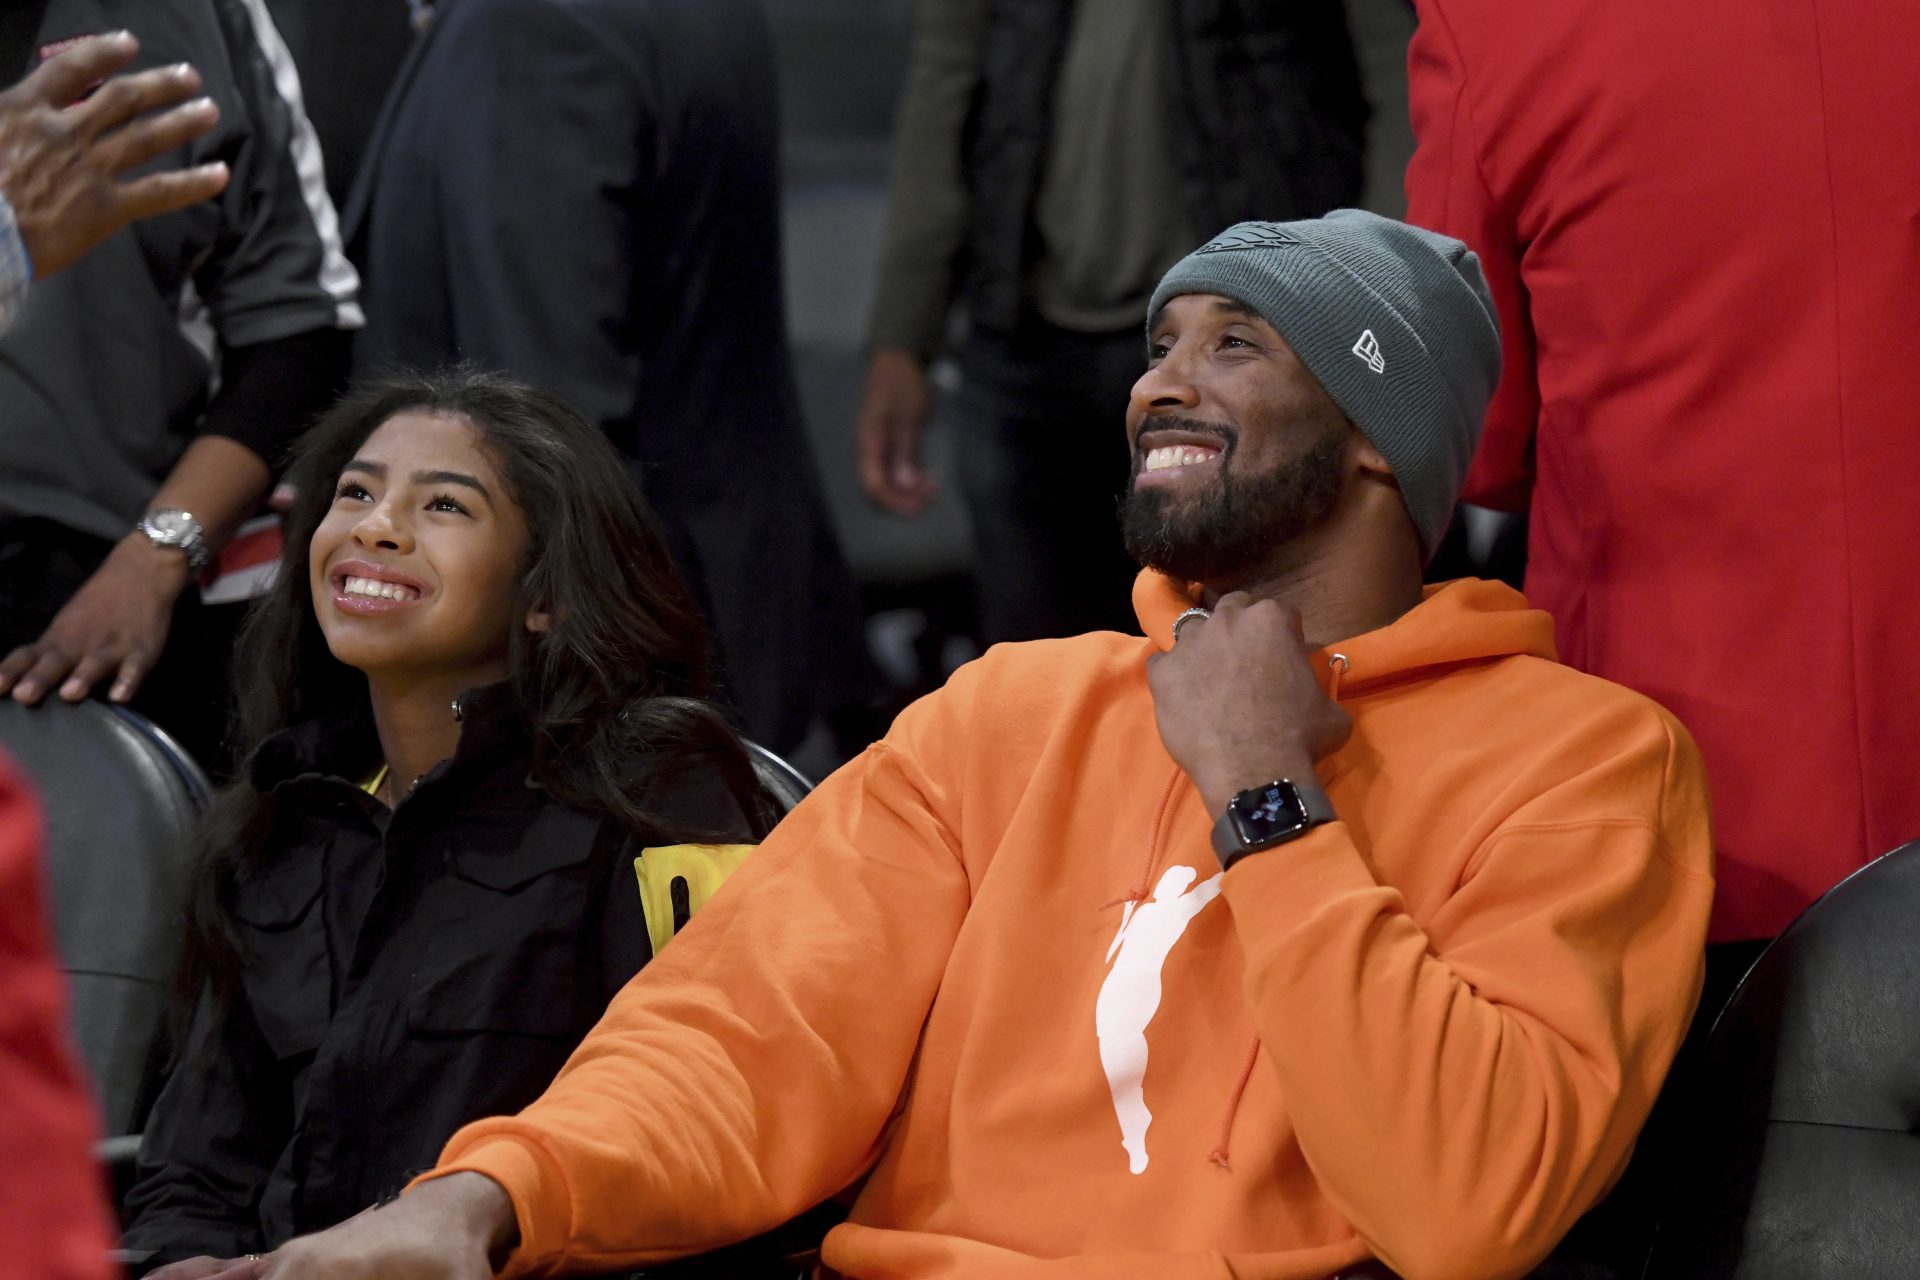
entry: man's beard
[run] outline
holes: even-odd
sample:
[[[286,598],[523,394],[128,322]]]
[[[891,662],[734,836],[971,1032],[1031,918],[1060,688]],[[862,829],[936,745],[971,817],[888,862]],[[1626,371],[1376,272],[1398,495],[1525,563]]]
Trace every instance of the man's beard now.
[[[1236,476],[1231,468],[1239,434],[1229,427],[1194,420],[1160,418],[1154,427],[1206,432],[1223,440],[1216,481],[1202,492],[1180,493],[1157,487],[1134,488],[1144,457],[1138,453],[1120,509],[1125,550],[1137,563],[1183,581],[1217,583],[1245,579],[1270,564],[1282,547],[1324,524],[1334,512],[1344,488],[1346,433],[1345,421],[1329,424],[1303,451],[1279,469],[1256,476]]]

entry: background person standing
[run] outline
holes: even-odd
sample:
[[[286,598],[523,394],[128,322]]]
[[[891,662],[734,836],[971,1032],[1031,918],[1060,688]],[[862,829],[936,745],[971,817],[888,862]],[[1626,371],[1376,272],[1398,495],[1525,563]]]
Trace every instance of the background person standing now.
[[[280,451],[338,389],[347,366],[347,331],[360,324],[355,274],[343,256],[292,64],[259,0],[49,0],[25,57],[37,66],[77,39],[124,26],[142,41],[135,69],[191,63],[220,116],[209,132],[151,162],[154,170],[190,173],[224,162],[232,179],[218,199],[142,221],[115,234],[58,277],[38,283],[0,344],[0,622],[0,692],[31,703],[54,693],[74,701],[99,685],[118,701],[131,700],[211,767],[219,767],[226,721],[225,666],[236,618],[202,604],[194,585],[206,563],[264,496]],[[31,69],[0,66],[0,83]]]
[[[779,230],[778,116],[771,36],[757,0],[442,0],[403,68],[372,139],[348,209],[349,238],[366,271],[369,325],[355,355],[362,371],[467,361],[542,385],[581,409],[630,461],[714,624],[729,696],[753,736],[776,751],[791,748],[818,713],[843,705],[864,673],[857,605],[802,430],[785,325]]]
[[[1359,201],[1368,110],[1340,0],[1225,6],[1198,0],[1012,0],[922,0],[895,141],[888,232],[869,332],[871,355],[856,444],[862,483],[872,501],[906,516],[924,510],[936,487],[920,461],[920,438],[931,408],[926,365],[943,346],[952,310],[963,309],[969,326],[956,352],[961,374],[959,482],[973,530],[983,638],[987,643],[1133,626],[1125,600],[1133,569],[1121,549],[1115,510],[1128,462],[1110,428],[1143,364],[1139,316],[1160,275],[1196,241],[1240,220],[1305,218]]]
[[[1771,938],[1844,874],[1920,833],[1920,673],[1909,644],[1920,615],[1910,569],[1920,518],[1911,483],[1920,472],[1920,364],[1913,359],[1913,299],[1920,291],[1920,83],[1911,54],[1920,41],[1920,10],[1902,0],[1794,0],[1765,9],[1717,0],[1680,7],[1638,0],[1580,9],[1494,0],[1421,0],[1409,85],[1418,148],[1407,174],[1410,220],[1462,238],[1480,254],[1500,310],[1506,361],[1465,496],[1470,502],[1531,513],[1527,595],[1554,615],[1561,654],[1571,664],[1645,692],[1672,710],[1699,740],[1713,790],[1719,886],[1711,938],[1720,943]],[[1755,947],[1710,957],[1708,1001],[1729,991]]]

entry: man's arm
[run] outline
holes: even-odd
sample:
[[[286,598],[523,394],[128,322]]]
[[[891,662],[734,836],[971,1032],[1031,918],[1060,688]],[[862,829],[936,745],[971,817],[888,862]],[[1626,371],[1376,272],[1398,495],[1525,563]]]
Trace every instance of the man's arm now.
[[[224,353],[224,385],[208,412],[204,434],[191,444],[150,502],[150,509],[175,508],[190,512],[201,525],[208,549],[217,551],[255,510],[270,480],[269,456],[277,460],[294,434],[322,411],[344,385],[349,357],[348,336],[340,330],[322,329]],[[0,692],[32,704],[56,688],[66,702],[82,700],[102,679],[110,679],[109,698],[123,702],[132,697],[163,650],[176,601],[193,583],[185,552],[156,546],[137,529],[116,544],[106,560],[58,614],[36,643],[18,648],[0,662]]]
[[[1533,482],[1534,437],[1540,410],[1535,340],[1522,269],[1524,249],[1511,212],[1486,181],[1465,63],[1439,0],[1420,0],[1420,21],[1409,49],[1409,102],[1417,145],[1405,177],[1409,222],[1459,238],[1477,253],[1496,304],[1503,341],[1502,379],[1489,409],[1463,498],[1501,511],[1526,512]]]
[[[921,0],[917,7],[913,51],[894,140],[887,229],[868,334],[871,354],[866,391],[856,427],[856,461],[864,489],[874,503],[902,514],[918,514],[932,499],[938,487],[921,466],[921,437],[931,406],[926,368],[944,333],[966,227],[968,201],[962,169],[962,138],[966,119],[977,84],[987,14],[981,0]]]
[[[269,484],[271,466],[344,384],[349,353],[343,331],[358,326],[357,279],[340,251],[333,211],[318,178],[319,155],[300,105],[298,82],[276,32],[246,5],[217,5],[225,47],[207,51],[226,60],[250,133],[235,157],[233,178],[221,201],[225,226],[216,251],[195,270],[195,285],[208,306],[222,345],[221,388],[209,407],[201,436],[183,454],[150,502],[149,509],[179,508],[197,520],[209,551],[216,551],[256,509]],[[165,647],[175,604],[193,580],[186,555],[130,530],[35,643],[17,648],[0,661],[0,693],[31,704],[57,689],[63,700],[79,701],[105,679],[113,701],[130,700]]]
[[[110,679],[109,698],[120,703],[131,698],[164,649],[175,603],[193,580],[188,561],[182,550],[157,546],[137,529],[119,541],[99,568],[57,614],[37,642],[15,648],[0,664],[0,693],[32,705],[57,688],[61,698],[72,703],[82,699],[103,679]],[[219,437],[204,437],[192,444],[153,499],[152,506],[183,508],[201,522],[210,546],[218,547],[247,516],[267,487],[269,476],[265,463],[245,447]]]
[[[837,773],[789,815],[682,932],[621,993],[542,1098],[516,1117],[483,1120],[454,1135],[437,1170],[395,1205],[280,1250],[267,1274],[275,1280],[479,1276],[490,1246],[515,1242],[506,1275],[556,1268],[594,1272],[640,1267],[758,1235],[847,1187],[870,1165],[905,1085],[918,1040],[971,894],[959,856],[954,799],[933,775],[946,773],[915,732],[929,721],[924,701],[883,742]],[[938,736],[960,742],[957,727]]]
[[[1486,839],[1458,891],[1422,927],[1396,888],[1380,883],[1345,825],[1337,821],[1235,863],[1221,886],[1246,956],[1246,1000],[1305,1154],[1323,1190],[1380,1259],[1405,1276],[1517,1276],[1542,1259],[1620,1172],[1686,1028],[1699,991],[1712,884],[1705,782],[1697,753],[1672,720],[1637,702],[1592,730],[1593,750],[1557,768],[1514,762],[1514,790],[1537,786]],[[1229,597],[1149,668],[1163,740],[1217,814],[1236,791],[1280,777],[1313,778],[1315,763],[1345,741],[1344,717],[1315,684],[1296,618],[1281,605]]]

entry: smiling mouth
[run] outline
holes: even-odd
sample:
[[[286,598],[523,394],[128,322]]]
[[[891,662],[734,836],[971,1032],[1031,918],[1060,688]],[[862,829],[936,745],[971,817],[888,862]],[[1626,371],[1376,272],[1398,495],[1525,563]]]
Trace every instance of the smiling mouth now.
[[[406,602],[418,599],[421,593],[415,588],[403,584],[365,577],[347,576],[338,589],[342,595],[359,598],[389,600],[397,602]]]
[[[1158,472],[1210,462],[1219,458],[1222,450],[1209,447],[1183,444],[1157,447],[1147,452],[1141,470],[1142,474]]]

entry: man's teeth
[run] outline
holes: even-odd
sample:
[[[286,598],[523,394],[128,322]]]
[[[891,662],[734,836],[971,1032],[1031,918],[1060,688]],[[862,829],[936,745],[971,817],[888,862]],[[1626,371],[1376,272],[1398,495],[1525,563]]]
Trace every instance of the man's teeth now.
[[[345,580],[344,594],[390,599],[401,601],[416,599],[419,593],[416,589],[396,583],[361,577],[350,576]]]
[[[1173,445],[1159,447],[1151,450],[1147,453],[1144,470],[1150,472],[1211,461],[1220,455],[1218,450],[1202,447]]]

